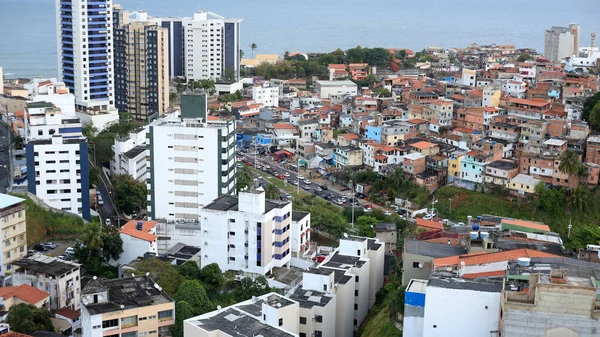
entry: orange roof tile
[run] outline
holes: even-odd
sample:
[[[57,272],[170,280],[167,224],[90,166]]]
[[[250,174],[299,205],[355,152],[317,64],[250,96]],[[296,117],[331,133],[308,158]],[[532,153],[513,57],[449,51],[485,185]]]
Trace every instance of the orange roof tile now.
[[[208,121],[215,121],[220,120],[220,118],[216,116],[210,115],[208,115],[207,118]]]
[[[344,70],[346,69],[346,65],[344,64],[330,64],[329,63],[328,68],[333,69],[344,69]]]
[[[512,103],[527,105],[538,107],[544,107],[550,104],[549,102],[536,100],[532,100],[516,98],[513,98],[509,99],[509,102]]]
[[[375,158],[373,159],[378,160],[387,160],[387,156],[383,155],[377,155],[373,157]]]
[[[297,128],[293,125],[285,123],[277,123],[273,125],[274,129],[295,129]]]
[[[75,311],[70,308],[66,307],[62,308],[57,311],[56,312],[57,315],[60,315],[70,319],[73,320],[77,319],[81,314],[80,310]]]
[[[146,241],[151,242],[156,240],[157,236],[148,232],[157,225],[157,221],[145,221],[131,220],[124,225],[120,230],[120,233],[124,234]],[[142,230],[137,230],[137,223],[142,221]]]
[[[468,152],[465,154],[472,157],[474,157],[481,154],[481,152],[474,150],[472,150]]]
[[[429,220],[426,220],[418,217],[416,221],[417,227],[421,227],[429,229],[432,229],[443,230],[443,224],[440,222],[433,221]]]
[[[452,131],[458,132],[472,134],[476,131],[475,130],[468,128],[461,127],[457,127]]]
[[[33,336],[17,332],[11,331],[7,333],[2,335],[4,337],[31,337]]]
[[[386,146],[388,145],[384,146],[380,149],[384,152],[390,152],[392,151],[399,150],[398,148],[391,146]]]
[[[481,273],[464,274],[462,277],[466,279],[474,279],[480,277],[502,277],[506,275],[506,271],[504,270],[496,270],[498,271],[480,272]]]
[[[550,232],[550,228],[549,226],[542,223],[535,222],[517,219],[502,219],[502,224],[507,224],[512,225],[529,228],[543,231],[548,232]]]
[[[519,249],[499,252],[489,253],[481,253],[461,255],[434,259],[434,264],[436,268],[447,266],[452,266],[461,264],[464,262],[465,265],[475,265],[514,260],[527,257],[532,258],[541,258],[546,257],[550,258],[559,256],[530,249],[523,248]]]
[[[413,120],[409,120],[406,122],[413,124],[423,124],[428,122],[422,119],[411,119]]]
[[[350,140],[359,139],[360,137],[358,135],[354,134],[346,133],[348,134],[342,134],[338,135],[340,136],[346,139],[346,140]]]
[[[0,297],[3,297],[5,300],[9,298],[16,297],[30,304],[34,305],[39,302],[42,301],[50,296],[48,293],[26,284],[20,286],[0,287]]]
[[[410,145],[413,147],[423,150],[435,147],[436,145],[432,143],[425,141],[421,141]]]
[[[473,89],[474,90],[469,90],[468,93],[472,96],[478,97],[482,97],[483,96],[483,92],[481,90]]]
[[[450,98],[457,100],[464,100],[465,98],[465,96],[463,95],[457,94],[453,94],[455,95],[451,95]]]

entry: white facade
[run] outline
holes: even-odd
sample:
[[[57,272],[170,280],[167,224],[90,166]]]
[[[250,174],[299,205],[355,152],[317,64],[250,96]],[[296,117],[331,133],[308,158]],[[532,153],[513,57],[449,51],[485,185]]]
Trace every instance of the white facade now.
[[[476,83],[476,71],[471,69],[463,68],[462,71],[461,80],[461,84],[470,86],[471,87],[475,87]]]
[[[147,253],[158,254],[157,245],[156,226],[157,223],[153,221],[139,221],[141,227],[138,227],[138,221],[132,220],[124,225],[120,230],[120,236],[123,242],[123,252],[118,260],[110,264],[117,265],[121,265],[130,263],[139,257],[143,257]]]
[[[293,257],[298,257],[300,258],[304,256],[304,254],[310,250],[310,232],[311,226],[310,217],[310,213],[306,212],[296,212],[292,212],[291,252]]]
[[[356,96],[358,93],[358,86],[354,82],[347,80],[341,81],[315,81],[315,87],[316,91],[320,98],[328,98],[332,96],[339,95],[343,95]]]
[[[112,0],[106,0],[99,3],[92,0],[84,0],[74,3],[56,0],[57,45],[59,80],[65,83],[70,90],[75,96],[77,106],[83,109],[89,108],[96,109],[107,109],[114,105],[114,83],[112,35],[113,24],[113,17],[111,13]]]
[[[577,55],[579,48],[579,41],[580,33],[578,24],[570,24],[569,27],[559,27],[555,26],[545,32],[544,56],[549,60],[553,62],[556,62],[573,55]]]
[[[212,121],[207,123],[194,119],[162,119],[154,122],[148,126],[148,149],[145,155],[151,159],[148,164],[148,209],[153,219],[165,219],[169,220],[184,219],[196,222],[199,218],[199,209],[223,194],[231,194],[235,192],[236,179],[235,146],[235,124],[233,119],[222,121]]]
[[[213,79],[218,79],[222,77],[227,67],[232,67],[236,74],[236,79],[239,79],[239,52],[240,48],[239,41],[239,26],[242,19],[227,19],[221,16],[208,12],[201,11],[194,14],[194,18],[187,18],[183,20],[184,39],[184,71],[185,75],[188,80]],[[231,27],[234,30],[228,32]]]
[[[11,276],[13,286],[19,286],[25,284],[31,285],[50,294],[50,309],[55,310],[66,307],[76,310],[80,309],[81,292],[80,277],[80,265],[74,262],[64,261],[57,258],[39,254],[35,254],[14,262],[16,269]]]
[[[263,191],[255,192],[240,192],[239,198],[227,195],[222,196],[199,211],[201,236],[196,238],[196,245],[202,249],[201,260],[201,267],[216,262],[222,270],[238,270],[251,275],[264,275],[275,267],[281,267],[290,263],[291,255],[291,246],[292,204],[288,202],[278,202],[267,200]]]
[[[30,100],[34,102],[48,102],[54,104],[54,106],[60,109],[63,115],[71,117],[75,117],[75,96],[71,93],[70,93],[68,88],[63,82],[59,82],[55,79],[45,79],[35,78],[29,83],[23,86],[29,90]]]
[[[110,162],[111,175],[116,175],[125,174],[131,176],[136,180],[142,182],[146,181],[146,170],[147,166],[146,159],[146,129],[142,128],[132,131],[128,136],[116,139],[115,140],[112,146],[114,157]]]
[[[269,82],[265,82],[255,84],[252,89],[252,98],[256,103],[261,104],[266,107],[279,106],[279,87],[273,87],[269,86]]]
[[[465,337],[477,337],[494,335],[499,329],[501,294],[502,283],[490,286],[488,282],[479,282],[460,279],[435,279],[434,282],[431,278],[426,289],[425,305],[423,329],[423,337],[446,336],[454,336],[458,334]]]
[[[76,114],[83,125],[91,124],[100,132],[102,131],[112,124],[119,122],[119,117],[118,110],[111,107],[110,109],[102,111],[95,111],[91,110],[85,111],[77,111]]]

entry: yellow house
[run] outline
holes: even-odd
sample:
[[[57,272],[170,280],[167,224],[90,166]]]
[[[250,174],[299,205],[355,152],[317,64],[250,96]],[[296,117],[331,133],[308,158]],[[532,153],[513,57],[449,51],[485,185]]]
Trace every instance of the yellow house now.
[[[26,226],[26,221],[24,199],[19,198],[4,194],[0,194],[0,226],[2,238],[0,245],[0,274],[12,273],[13,268],[12,263],[16,260],[27,255]]]
[[[109,280],[100,280],[95,278],[87,283],[82,290],[82,336],[86,337],[117,336],[125,337],[142,336],[155,337],[170,336],[169,328],[174,324],[175,314],[175,303],[169,296],[165,294],[159,286],[147,276],[137,276],[133,277]]]
[[[0,287],[0,295],[4,300],[4,310],[9,311],[12,306],[23,303],[33,305],[39,308],[45,307],[49,299],[49,294],[46,292],[33,287],[27,284],[18,286]]]
[[[459,177],[460,175],[460,171],[462,156],[464,155],[460,154],[462,155],[452,156],[448,161],[448,177]]]
[[[514,191],[520,194],[528,194],[535,193],[535,188],[537,184],[541,182],[540,180],[536,179],[531,176],[524,174],[519,174],[513,178],[506,186],[507,189]]]

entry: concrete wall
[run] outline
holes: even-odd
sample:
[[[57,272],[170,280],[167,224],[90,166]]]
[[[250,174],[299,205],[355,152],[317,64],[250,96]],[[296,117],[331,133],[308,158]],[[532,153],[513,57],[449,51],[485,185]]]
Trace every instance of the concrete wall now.
[[[433,258],[429,257],[404,253],[402,258],[403,262],[402,284],[407,285],[411,279],[428,279],[431,274]],[[413,267],[413,263],[422,263],[423,268]]]

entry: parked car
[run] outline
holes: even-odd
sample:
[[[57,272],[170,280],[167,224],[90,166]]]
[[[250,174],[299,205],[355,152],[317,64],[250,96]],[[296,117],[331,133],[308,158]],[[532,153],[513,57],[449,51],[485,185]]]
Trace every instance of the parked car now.
[[[288,172],[284,172],[283,175],[286,177],[290,177],[290,174]]]
[[[341,205],[345,204],[343,203],[345,202],[341,199],[337,199],[336,202],[336,204]]]
[[[320,185],[321,189],[325,191],[329,189],[328,188],[326,185]]]
[[[297,176],[299,180],[303,180],[306,178],[304,176],[300,175]]]
[[[312,182],[310,180],[306,179],[302,182],[305,184],[310,185]]]
[[[104,202],[102,196],[98,196],[98,205],[102,206],[103,204],[104,206]]]
[[[323,198],[326,200],[329,201],[333,200],[332,199],[331,195],[327,195]]]
[[[346,186],[342,186],[340,189],[340,191],[346,191],[350,190],[350,188]]]
[[[309,190],[311,189],[311,186],[304,184],[306,185],[302,185],[302,187],[303,189],[308,191]]]
[[[425,220],[432,220],[434,218],[434,214],[427,214],[422,218]]]
[[[53,242],[48,242],[41,244],[49,249],[47,250],[52,249],[53,249],[57,247],[57,245]]]
[[[68,247],[65,251],[64,253],[66,254],[73,255],[75,254],[74,248],[70,247]]]
[[[277,177],[277,178],[281,179],[284,179],[286,177],[282,174],[278,174]]]
[[[289,183],[295,186],[299,185],[298,184],[298,182],[297,181],[292,179],[293,180],[289,181]]]
[[[362,193],[358,192],[356,194],[355,192],[355,197],[363,199],[367,196],[366,195]]]
[[[386,210],[385,212],[384,210],[384,215],[388,216],[392,214],[391,212]]]
[[[111,219],[110,218],[106,218],[105,221],[105,225],[111,225]]]
[[[314,189],[320,192],[324,191],[323,190],[320,186],[318,186]]]
[[[37,244],[35,245],[34,245],[33,249],[38,252],[44,252],[48,250],[48,247],[47,247],[42,244]]]
[[[322,191],[321,190],[315,189],[314,192],[314,194],[319,195],[323,194],[322,193]]]

